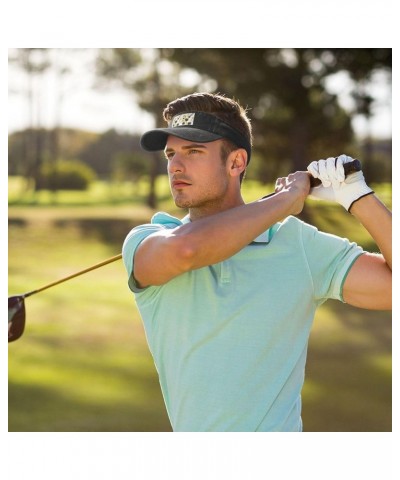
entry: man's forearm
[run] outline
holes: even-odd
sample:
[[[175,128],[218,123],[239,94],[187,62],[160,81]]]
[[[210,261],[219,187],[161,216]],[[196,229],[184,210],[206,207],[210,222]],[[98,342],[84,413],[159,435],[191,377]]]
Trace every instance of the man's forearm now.
[[[286,191],[274,195],[268,198],[239,206],[195,221],[178,228],[174,233],[179,237],[184,237],[187,248],[192,252],[190,269],[199,268],[220,262],[235,254],[251,242],[255,238],[274,224],[291,214],[297,213],[299,200],[293,192]]]
[[[134,275],[137,282],[142,288],[151,285],[161,285],[184,272],[200,268],[221,262],[234,255],[274,224],[290,215],[295,215],[301,212],[310,188],[309,175],[304,172],[297,172],[281,179],[277,179],[276,194],[255,202],[243,204],[239,200],[236,207],[229,207],[216,213],[197,218],[190,222],[173,229],[163,229],[149,236],[141,242],[135,254],[134,267]]]
[[[392,269],[392,214],[388,209],[376,196],[371,194],[366,196],[355,202],[351,208],[351,214],[357,218],[370,234],[378,246],[389,268]]]

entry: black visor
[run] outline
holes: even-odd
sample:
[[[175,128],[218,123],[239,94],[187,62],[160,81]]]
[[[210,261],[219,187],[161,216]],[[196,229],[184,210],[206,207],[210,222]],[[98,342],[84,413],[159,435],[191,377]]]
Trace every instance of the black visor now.
[[[248,159],[247,163],[249,163],[251,154],[251,145],[241,133],[224,122],[215,116],[204,112],[193,112],[175,115],[170,122],[168,128],[161,128],[148,131],[141,138],[141,146],[144,150],[151,151],[157,151],[164,150],[169,134],[187,140],[202,143],[206,143],[225,138],[231,141],[237,146],[246,150],[248,155]]]

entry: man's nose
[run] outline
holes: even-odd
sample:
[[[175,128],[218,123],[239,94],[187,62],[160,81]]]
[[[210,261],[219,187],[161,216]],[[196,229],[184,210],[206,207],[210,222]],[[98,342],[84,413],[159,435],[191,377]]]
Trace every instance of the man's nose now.
[[[168,164],[168,171],[171,173],[182,172],[184,169],[184,164],[182,160],[182,156],[178,153],[174,153],[174,155],[170,157]]]

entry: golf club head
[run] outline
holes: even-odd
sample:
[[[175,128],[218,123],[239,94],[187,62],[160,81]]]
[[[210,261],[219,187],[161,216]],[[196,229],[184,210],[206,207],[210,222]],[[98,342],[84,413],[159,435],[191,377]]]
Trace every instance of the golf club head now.
[[[8,342],[14,341],[21,337],[24,331],[25,325],[25,313],[24,296],[21,295],[17,296],[13,296],[8,298]]]

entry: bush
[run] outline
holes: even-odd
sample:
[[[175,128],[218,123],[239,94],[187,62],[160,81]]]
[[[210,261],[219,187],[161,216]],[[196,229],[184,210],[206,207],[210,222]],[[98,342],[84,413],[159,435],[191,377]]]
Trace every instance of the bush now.
[[[78,160],[60,160],[53,164],[48,163],[42,167],[39,185],[36,186],[38,190],[82,190],[86,190],[91,182],[95,179],[95,172],[88,166]]]

